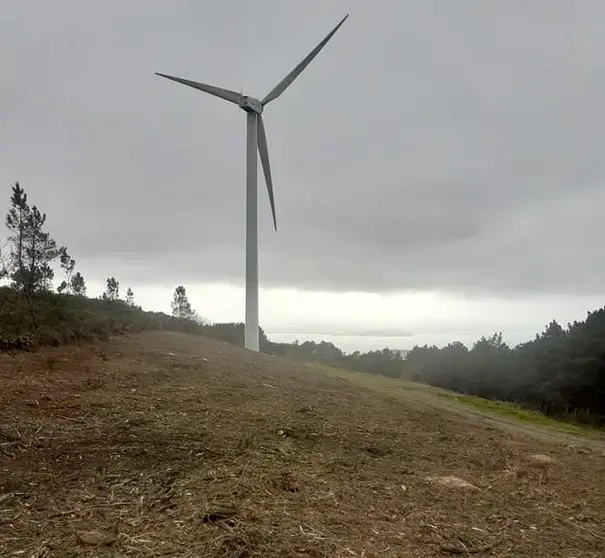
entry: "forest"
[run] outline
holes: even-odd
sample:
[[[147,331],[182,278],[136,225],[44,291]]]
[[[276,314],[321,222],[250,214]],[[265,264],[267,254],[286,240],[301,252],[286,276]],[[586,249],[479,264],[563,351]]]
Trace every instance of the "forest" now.
[[[584,321],[576,321],[563,327],[554,320],[531,340],[514,347],[509,346],[499,332],[479,339],[470,348],[455,340],[444,347],[430,346],[413,346],[404,359],[399,352],[387,348],[378,351],[345,353],[330,342],[272,343],[261,328],[261,352],[368,373],[414,380],[462,393],[490,399],[514,402],[551,416],[599,425],[605,425],[605,307],[589,313]],[[0,279],[4,286],[0,287],[0,350],[32,349],[37,345],[55,345],[146,329],[164,329],[201,334],[243,347],[244,327],[242,323],[207,323],[191,308],[184,285],[176,286],[171,304],[172,315],[156,312],[146,312],[135,304],[135,294],[129,286],[122,298],[119,281],[113,276],[106,277],[106,290],[97,298],[87,298],[86,282],[65,245],[59,245],[46,229],[46,214],[30,203],[24,189],[18,183],[13,186],[5,222],[8,234],[0,246]]]

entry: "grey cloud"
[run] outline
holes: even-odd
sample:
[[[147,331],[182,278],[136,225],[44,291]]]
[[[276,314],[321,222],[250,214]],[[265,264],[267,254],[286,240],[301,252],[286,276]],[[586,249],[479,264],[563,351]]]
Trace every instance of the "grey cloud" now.
[[[49,216],[49,227],[87,265],[142,282],[228,280],[240,283],[243,277],[245,120],[239,110],[220,101],[153,76],[159,70],[263,96],[347,11],[352,15],[335,38],[285,95],[269,107],[265,117],[276,191],[279,233],[272,233],[266,193],[260,194],[262,285],[341,290],[385,291],[426,288],[470,292],[599,292],[605,278],[605,260],[599,254],[605,226],[600,216],[605,162],[600,153],[604,126],[605,64],[601,26],[605,5],[594,0],[575,4],[552,0],[547,11],[536,2],[485,3],[477,0],[367,3],[361,0],[296,4],[273,1],[255,5],[245,2],[144,1],[114,2],[64,0],[48,3],[8,0],[0,21],[1,83],[0,94],[0,169],[6,188],[17,178]]]

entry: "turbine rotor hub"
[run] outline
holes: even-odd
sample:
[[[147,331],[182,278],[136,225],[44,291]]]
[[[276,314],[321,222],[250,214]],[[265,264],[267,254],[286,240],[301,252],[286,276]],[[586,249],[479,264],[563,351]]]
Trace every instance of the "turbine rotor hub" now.
[[[247,112],[251,112],[259,114],[263,113],[263,106],[261,102],[257,99],[247,96],[242,96],[242,97],[239,103],[240,108]]]

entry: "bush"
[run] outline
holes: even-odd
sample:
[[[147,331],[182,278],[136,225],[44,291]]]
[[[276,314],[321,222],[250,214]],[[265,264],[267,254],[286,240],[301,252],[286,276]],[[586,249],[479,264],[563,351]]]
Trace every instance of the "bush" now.
[[[140,308],[131,306],[120,300],[103,300],[50,292],[44,292],[29,296],[8,287],[0,287],[0,351],[21,350],[30,348],[35,345],[45,345],[56,346],[61,344],[94,339],[107,340],[110,335],[118,335],[150,329],[161,329],[194,333],[204,333],[208,327],[196,323],[190,320],[175,318],[159,312],[145,312]]]

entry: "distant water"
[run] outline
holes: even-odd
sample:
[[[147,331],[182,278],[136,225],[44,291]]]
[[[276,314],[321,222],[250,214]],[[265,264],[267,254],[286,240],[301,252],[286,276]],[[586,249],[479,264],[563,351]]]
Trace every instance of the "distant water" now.
[[[387,347],[394,350],[398,350],[404,357],[415,344],[412,337],[384,337],[345,335],[314,333],[300,333],[274,334],[267,332],[269,339],[275,342],[289,343],[293,343],[297,340],[301,343],[307,341],[312,341],[319,342],[324,341],[333,343],[337,347],[347,353],[351,353],[356,351],[365,352],[376,350],[381,350]],[[398,348],[407,344],[410,348]]]

